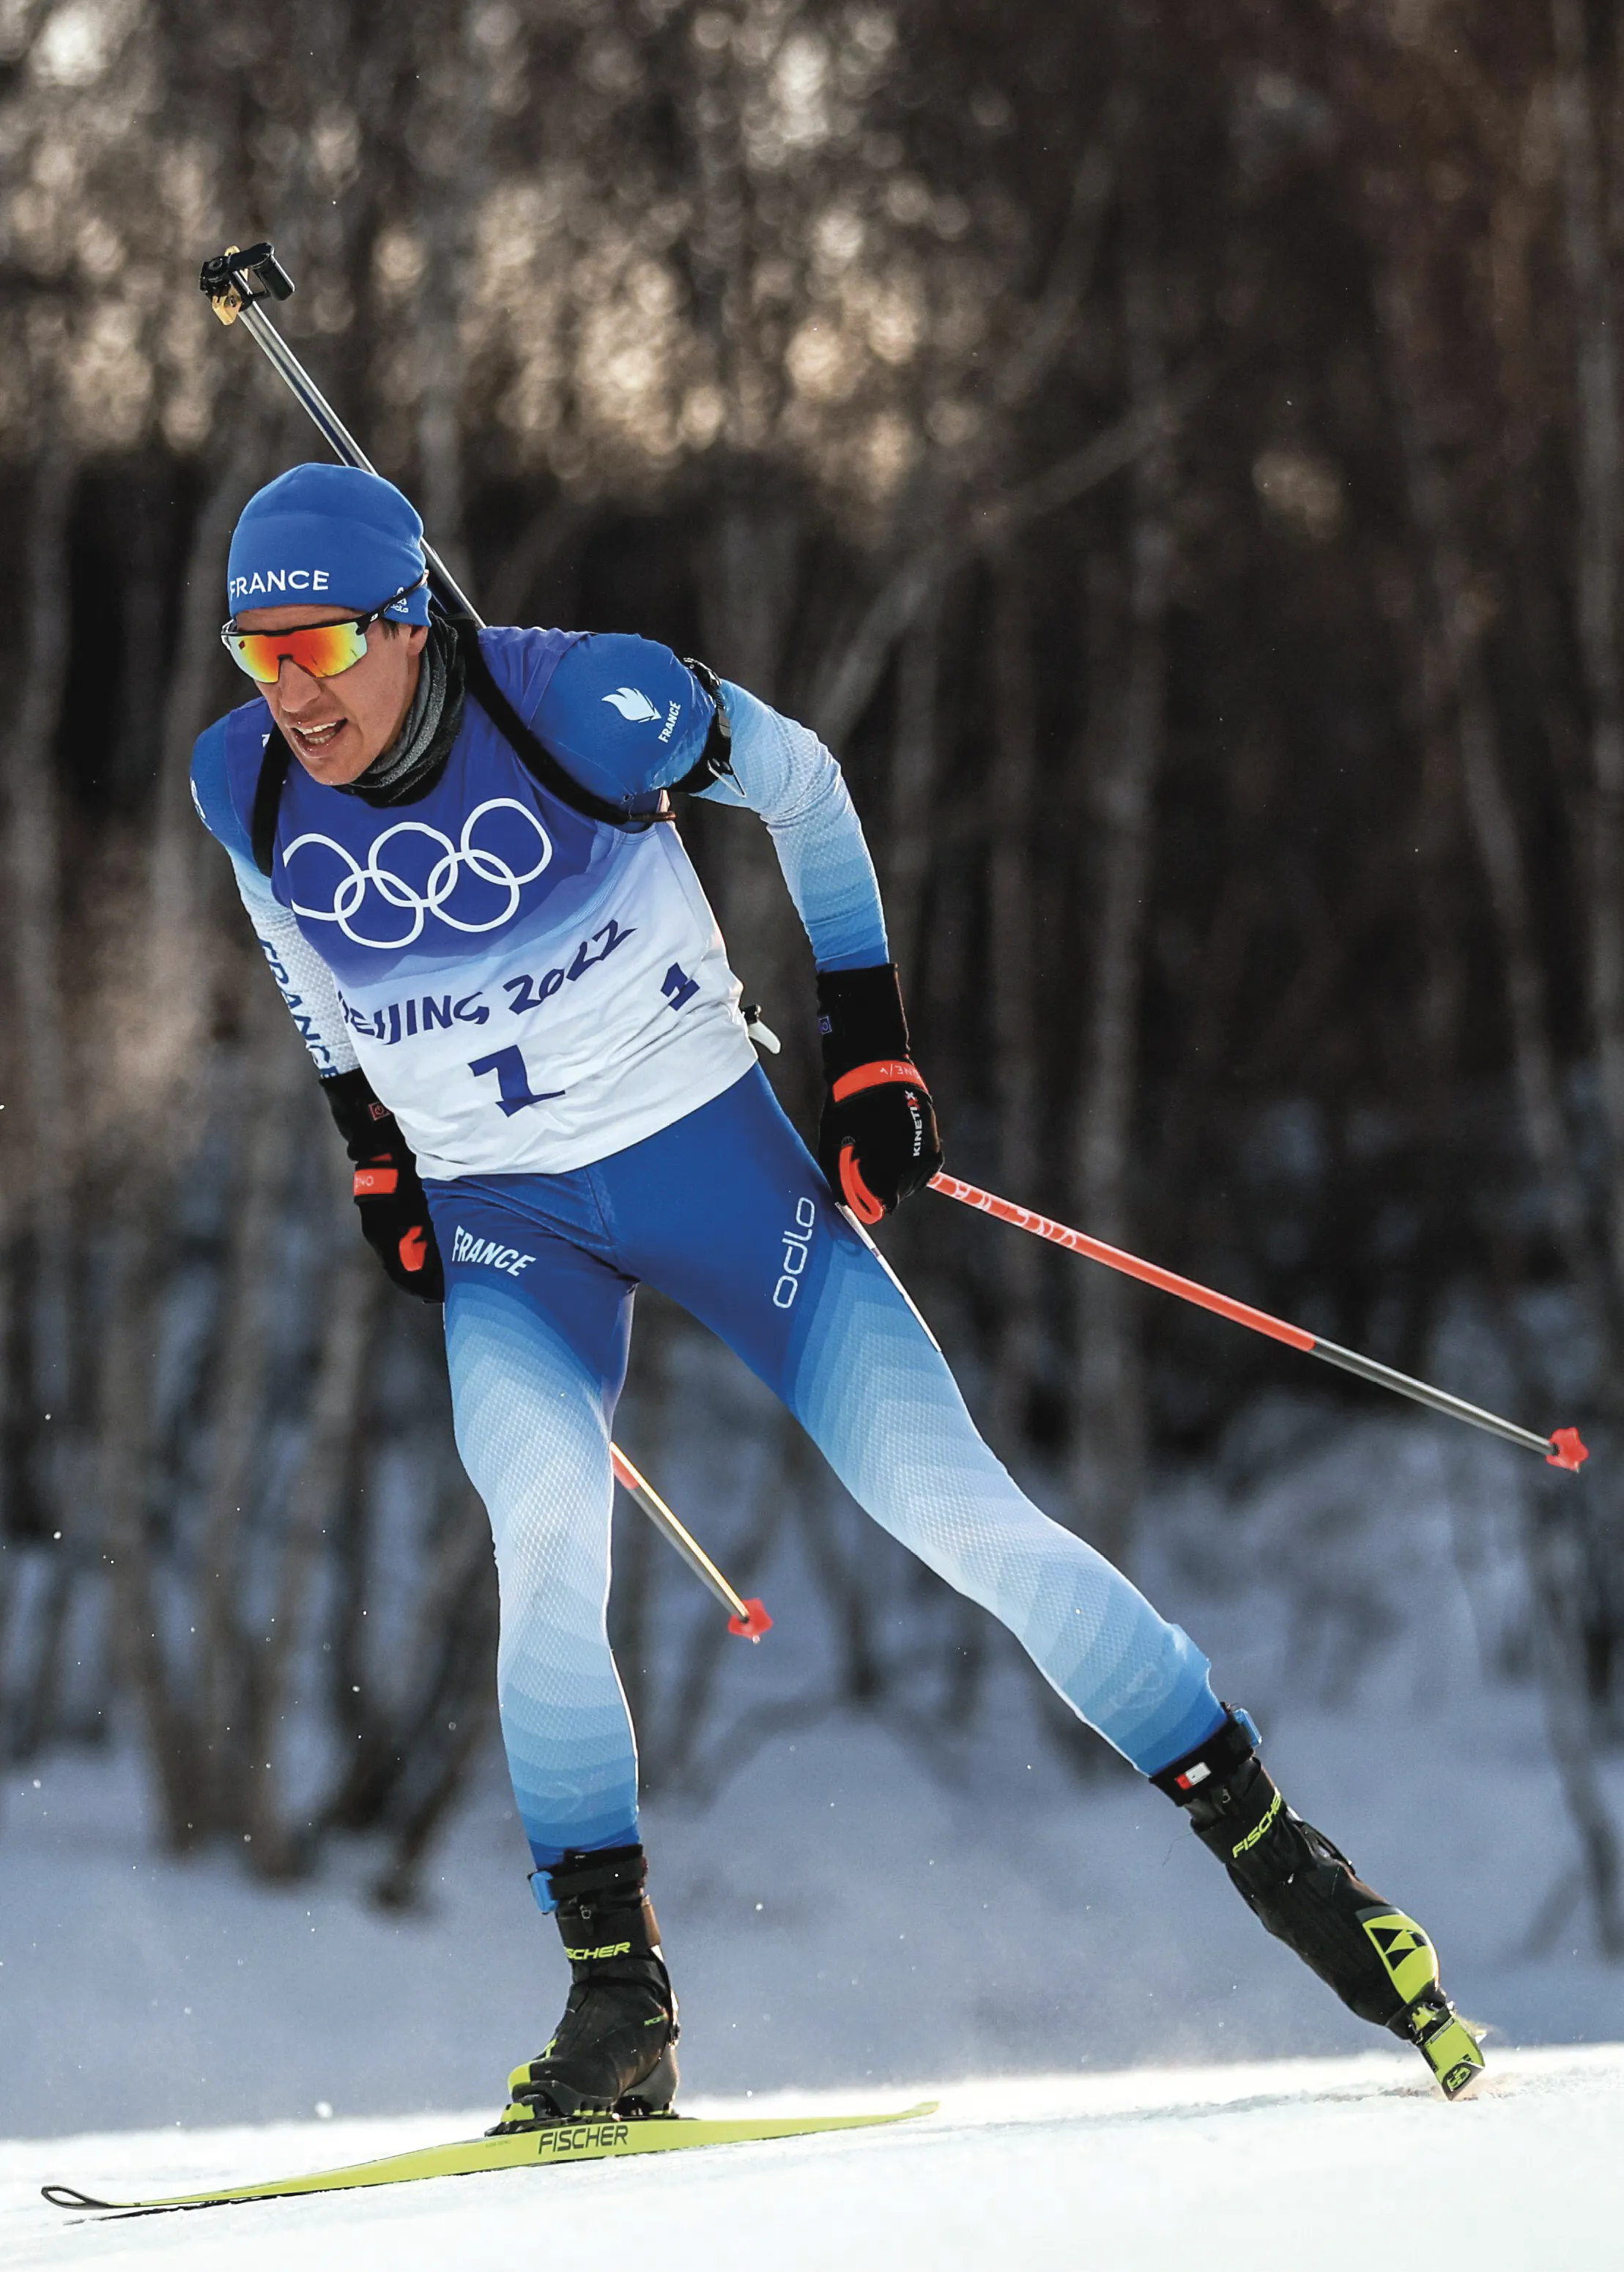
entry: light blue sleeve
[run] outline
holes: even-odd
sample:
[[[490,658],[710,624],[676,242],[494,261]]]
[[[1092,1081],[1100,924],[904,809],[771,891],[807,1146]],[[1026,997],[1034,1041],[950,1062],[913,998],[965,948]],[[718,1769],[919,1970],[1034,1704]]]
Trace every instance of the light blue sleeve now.
[[[745,806],[760,815],[770,833],[780,865],[820,970],[842,970],[884,964],[890,957],[874,867],[840,766],[813,732],[778,714],[744,689],[724,681],[722,692],[731,732],[732,775],[698,793],[709,802]]]
[[[356,1068],[358,1058],[351,1042],[337,984],[330,968],[305,938],[292,914],[276,900],[266,879],[250,861],[233,851],[231,861],[237,888],[272,975],[319,1076],[326,1078]]]

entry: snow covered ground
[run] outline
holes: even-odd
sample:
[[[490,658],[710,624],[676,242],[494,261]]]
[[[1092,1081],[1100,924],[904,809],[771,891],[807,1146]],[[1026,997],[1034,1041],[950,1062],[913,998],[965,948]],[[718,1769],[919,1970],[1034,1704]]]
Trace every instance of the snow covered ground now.
[[[731,2095],[797,2087],[911,2088],[917,2081],[1364,2050],[1373,2038],[1253,1921],[1171,1807],[1125,1775],[1081,1788],[1022,1719],[1017,1693],[952,1781],[931,1774],[884,1723],[849,1716],[771,1745],[705,1809],[657,1805],[646,1823],[662,1922],[684,2003],[683,2065],[690,2090]],[[0,1856],[0,2136],[309,2118],[322,2103],[343,2116],[498,2104],[507,2068],[543,2040],[563,2000],[557,1939],[530,1904],[520,1841],[494,1773],[451,1827],[423,1915],[382,1916],[360,1897],[363,1857],[339,1858],[313,1885],[256,1888],[221,1856],[179,1865],[145,1850],[133,1786],[116,1761],[58,1760],[11,1801]],[[1554,1944],[1529,1951],[1528,1930],[1574,1850],[1529,1696],[1512,1688],[1404,1725],[1305,1707],[1279,1723],[1269,1755],[1285,1788],[1345,1842],[1378,1887],[1412,1908],[1439,1939],[1450,1992],[1498,2044],[1624,2040],[1624,1972],[1598,1960],[1576,1919]]]
[[[812,2272],[986,2269],[987,2265],[1149,2272],[1194,2261],[1207,2272],[1398,2272],[1463,2262],[1486,2272],[1615,2263],[1624,2207],[1624,2157],[1616,2150],[1624,2102],[1624,2045],[1508,2056],[1489,2094],[1451,2108],[1427,2094],[1409,2060],[1389,2055],[963,2085],[944,2090],[940,2113],[904,2128],[569,2169],[524,2171],[109,2223],[46,2207],[34,2190],[43,2175],[124,2194],[270,2176],[469,2132],[479,2119],[470,2114],[203,2132],[93,2136],[0,2148],[0,2259],[10,2268],[298,2265],[307,2272],[438,2272],[447,2264],[592,2263],[657,2259],[670,2272]]]
[[[1037,1684],[1011,1648],[972,1738],[924,1754],[888,1708],[782,1730],[705,1803],[656,1800],[645,1817],[656,1902],[682,1997],[686,2087],[705,2094],[850,2087],[1363,2051],[1373,2038],[1252,1920],[1174,1809],[1119,1767],[1081,1783],[1037,1721]],[[126,1757],[64,1754],[5,1779],[0,1834],[0,2137],[309,2118],[323,2104],[342,2117],[498,2104],[507,2068],[543,2041],[562,2002],[562,1959],[525,1886],[526,1856],[494,1753],[430,1865],[424,1911],[382,1915],[361,1894],[377,1855],[335,1850],[313,1883],[266,1890],[219,1852],[181,1865],[152,1850],[143,1787]],[[1448,1990],[1498,2045],[1624,2041],[1624,1969],[1599,1960],[1580,1912],[1564,1904],[1576,1848],[1552,1770],[1537,1691],[1493,1669],[1519,1583],[1490,1466],[1450,1495],[1434,1438],[1400,1428],[1302,1463],[1232,1515],[1201,1497],[1162,1509],[1148,1583],[1211,1651],[1222,1688],[1259,1715],[1276,1777],[1388,1896],[1413,1909],[1440,1942]],[[722,1639],[729,1708],[745,1713],[805,1680],[815,1611],[786,1568],[763,1586],[781,1623],[759,1649]],[[1624,1775],[1608,1770],[1615,1821],[1624,1822]]]
[[[1029,1739],[1001,1777],[984,1760],[962,1786],[933,1781],[886,1728],[857,1719],[779,1741],[702,1811],[655,1806],[646,1824],[662,1925],[684,2003],[684,2066],[691,2088],[728,2093],[1218,2055],[1231,2040],[1244,2052],[1353,2048],[1365,2038],[1260,1938],[1173,1812],[1126,1783],[1079,1793],[1048,1751]],[[0,2135],[308,2117],[322,2103],[343,2115],[483,2104],[545,2034],[563,1994],[557,1938],[529,1902],[522,1845],[494,1775],[454,1825],[433,1874],[427,1914],[386,1917],[368,1907],[342,1855],[314,1886],[256,1889],[222,1857],[179,1866],[144,1851],[134,1793],[115,1764],[64,1760],[43,1774],[32,1813],[13,1796],[0,1879]]]
[[[433,1858],[423,1911],[383,1915],[361,1897],[377,1855],[335,1849],[311,1884],[266,1890],[219,1853],[181,1865],[153,1851],[142,1784],[127,1754],[64,1755],[5,1778],[0,1836],[0,2262],[20,2265],[206,2254],[322,2266],[501,2261],[504,2246],[660,2238],[662,2261],[955,2265],[1011,2248],[1026,2265],[1156,2266],[1298,2265],[1310,2231],[1316,2267],[1598,2262],[1583,2236],[1617,2230],[1624,1969],[1601,1961],[1568,1892],[1575,1858],[1532,1686],[1514,1675],[1520,1574],[1495,1468],[1445,1468],[1439,1438],[1398,1428],[1306,1456],[1232,1506],[1198,1491],[1161,1507],[1143,1571],[1149,1588],[1213,1654],[1221,1689],[1254,1708],[1284,1789],[1438,1938],[1450,1992],[1488,2032],[1493,2095],[1453,2110],[1429,2096],[1418,2063],[1359,2024],[1254,1924],[1174,1810],[1119,1768],[1080,1782],[1041,1728],[1033,1679],[1007,1652],[973,1736],[923,1751],[887,1706],[784,1726],[707,1800],[657,1799],[646,1814],[655,1896],[683,2000],[685,2107],[823,2091],[840,2107],[944,2096],[944,2115],[902,2134],[756,2148],[731,2156],[474,2180],[341,2205],[293,2204],[90,2231],[37,2201],[42,2180],[146,2191],[336,2163],[483,2127],[508,2069],[542,2041],[562,2001],[563,1962],[525,1887],[526,1858],[496,1757],[489,1760]],[[725,1641],[724,1705],[737,1713],[798,1691],[813,1668],[816,1606],[786,1565],[761,1584],[781,1623],[760,1650]],[[1624,1774],[1606,1772],[1614,1819],[1624,1822]]]

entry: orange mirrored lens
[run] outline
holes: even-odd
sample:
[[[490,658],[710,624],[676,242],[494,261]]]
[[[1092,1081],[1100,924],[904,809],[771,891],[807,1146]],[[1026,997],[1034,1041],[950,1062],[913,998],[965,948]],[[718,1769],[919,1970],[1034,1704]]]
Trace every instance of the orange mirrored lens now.
[[[352,620],[328,625],[318,625],[278,632],[227,632],[223,642],[240,669],[259,684],[269,684],[277,681],[283,658],[287,658],[314,676],[324,678],[339,675],[358,662],[368,650],[365,633],[357,623]]]

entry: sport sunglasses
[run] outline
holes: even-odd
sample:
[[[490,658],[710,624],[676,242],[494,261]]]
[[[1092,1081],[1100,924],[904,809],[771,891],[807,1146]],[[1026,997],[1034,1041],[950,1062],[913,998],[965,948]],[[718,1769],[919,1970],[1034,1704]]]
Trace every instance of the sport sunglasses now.
[[[236,666],[259,684],[275,684],[283,658],[290,659],[311,676],[324,679],[340,675],[361,661],[367,652],[367,632],[371,625],[428,581],[426,572],[367,613],[323,624],[270,632],[249,632],[237,630],[234,616],[222,625],[220,638]]]

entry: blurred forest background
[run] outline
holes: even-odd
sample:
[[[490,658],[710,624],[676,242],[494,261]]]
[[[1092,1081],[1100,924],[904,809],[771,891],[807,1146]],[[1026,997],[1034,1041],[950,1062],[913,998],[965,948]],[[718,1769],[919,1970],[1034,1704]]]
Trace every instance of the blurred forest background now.
[[[12,1760],[138,1729],[175,1849],[228,1837],[258,1872],[296,1872],[335,1831],[382,1833],[399,1893],[489,1726],[494,1591],[484,1521],[454,1462],[433,1319],[392,1297],[356,1236],[327,1116],[185,786],[193,735],[243,694],[217,644],[228,530],[251,489],[318,446],[244,334],[221,331],[195,286],[205,255],[271,236],[299,289],[276,319],[495,620],[625,628],[670,640],[816,727],[845,763],[874,848],[917,1035],[955,1170],[1540,1425],[1580,1421],[1597,1456],[1577,1482],[1525,1465],[1526,1661],[1539,1666],[1602,1941],[1624,1949],[1615,1847],[1595,1762],[1624,1726],[1624,659],[1620,609],[1624,64],[1617,13],[1575,0],[460,0],[385,10],[343,0],[0,0],[0,1748]],[[1289,1368],[1297,1359],[924,1197],[886,1233],[998,1446],[1057,1513],[1133,1568],[1148,1478],[1194,1463],[1230,1489],[1370,1395]],[[790,1522],[840,1635],[830,1693],[950,1726],[977,1710],[986,1625],[845,1508],[795,1439],[753,1409],[746,1484],[682,1506],[744,1586]],[[679,1783],[710,1744],[720,1620],[632,1517],[614,1611],[653,1781]],[[810,961],[760,830],[697,807],[683,821],[750,996],[787,1041],[773,1077],[805,1130],[817,1103]],[[685,1429],[719,1425],[721,1362],[650,1303],[620,1438],[658,1481]],[[905,1646],[873,1603],[909,1588]]]

